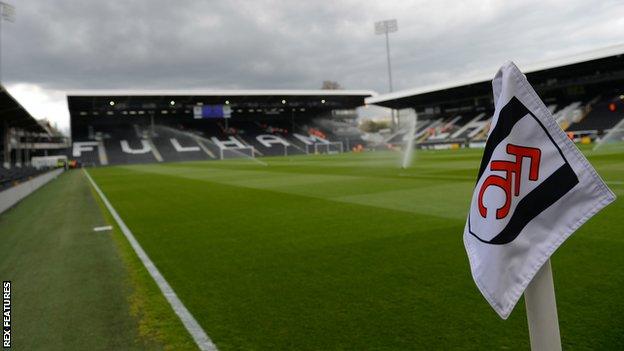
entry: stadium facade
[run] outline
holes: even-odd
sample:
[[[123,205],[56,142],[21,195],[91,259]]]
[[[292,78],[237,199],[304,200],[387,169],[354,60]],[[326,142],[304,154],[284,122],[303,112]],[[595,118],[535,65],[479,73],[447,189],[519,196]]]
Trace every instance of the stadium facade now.
[[[624,45],[619,45],[576,55],[563,59],[544,62],[526,67],[523,71],[530,82],[553,114],[560,126],[577,142],[590,142],[599,138],[624,118]],[[486,138],[494,108],[491,83],[492,73],[471,79],[447,82],[425,87],[400,91],[368,98],[365,103],[399,110],[399,116],[409,116],[416,112],[418,117],[418,124],[415,131],[416,145],[421,148],[435,148],[474,147],[482,146]],[[401,144],[409,137],[407,123],[403,123],[404,127],[387,136],[385,142],[389,144]]]
[[[326,152],[340,152],[362,143],[358,133],[355,108],[364,105],[364,99],[376,95],[371,91],[333,90],[238,90],[234,91],[84,91],[69,93],[68,97],[73,145],[70,155],[84,165],[96,165],[220,159],[235,157],[248,157]]]
[[[66,138],[48,124],[37,121],[1,84],[0,87],[0,165],[0,191],[17,184],[26,179],[31,178],[43,172],[43,170],[31,167],[31,158],[59,154],[65,155],[68,145]]]

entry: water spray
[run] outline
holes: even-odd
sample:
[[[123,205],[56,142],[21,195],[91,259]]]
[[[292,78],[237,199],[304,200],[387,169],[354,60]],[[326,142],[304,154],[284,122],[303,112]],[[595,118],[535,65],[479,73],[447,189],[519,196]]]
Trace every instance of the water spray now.
[[[405,169],[409,167],[411,164],[414,148],[414,141],[416,132],[417,116],[415,111],[407,116],[408,122],[408,132],[406,135],[407,139],[406,140],[405,147],[403,151],[403,159],[402,163],[401,168]]]

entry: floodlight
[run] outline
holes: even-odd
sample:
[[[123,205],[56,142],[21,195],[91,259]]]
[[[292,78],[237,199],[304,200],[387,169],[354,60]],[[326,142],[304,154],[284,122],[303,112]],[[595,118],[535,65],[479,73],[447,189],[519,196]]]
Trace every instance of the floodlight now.
[[[393,90],[392,74],[390,52],[389,33],[398,32],[398,24],[396,19],[392,19],[388,20],[380,21],[375,23],[375,35],[385,35],[386,43],[387,63],[388,75],[389,91],[392,92]],[[395,114],[393,109],[391,113],[391,118],[393,126],[397,126],[398,121],[395,122]]]
[[[388,67],[389,87],[391,93],[393,89],[392,80],[391,65],[390,56],[389,33],[398,32],[398,25],[396,19],[392,19],[388,20],[380,21],[375,23],[375,34],[380,35],[385,35],[386,41],[387,63]]]
[[[391,20],[387,20],[376,22],[375,25],[375,34],[379,35],[384,34],[390,33],[399,31],[398,30],[398,24],[396,19],[389,19]]]
[[[5,20],[9,22],[14,22],[15,20],[15,7],[9,4],[0,1],[0,26],[1,28],[1,23]],[[0,75],[1,73],[1,54],[0,56]],[[0,47],[0,53],[2,52]]]
[[[14,22],[15,20],[15,7],[9,4],[2,2],[0,2],[0,11],[2,18],[2,19],[6,20],[10,22]]]

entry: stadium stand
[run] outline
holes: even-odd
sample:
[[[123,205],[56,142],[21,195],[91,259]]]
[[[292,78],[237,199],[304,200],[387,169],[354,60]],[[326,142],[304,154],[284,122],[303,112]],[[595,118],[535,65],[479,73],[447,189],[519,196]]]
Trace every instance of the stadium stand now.
[[[37,169],[31,166],[31,157],[63,155],[67,152],[68,140],[49,124],[35,120],[21,104],[11,96],[1,84],[0,87],[0,192],[47,171],[45,167]]]
[[[576,141],[581,141],[579,135],[583,137],[583,142],[596,139],[605,131],[617,124],[622,118],[624,95],[624,44],[578,54],[572,57],[540,63],[532,66],[523,67],[528,79],[544,101],[558,123]],[[490,74],[472,79],[449,82],[420,88],[410,89],[372,97],[366,99],[366,104],[373,104],[398,110],[411,109],[419,115],[416,136],[416,147],[421,148],[482,147],[487,136],[494,105],[491,90],[491,80],[495,70]],[[406,139],[406,130],[399,129],[385,140],[392,145],[403,145]]]
[[[149,136],[144,134],[140,133],[138,125],[134,124],[125,124],[114,128],[108,129],[105,133],[109,136],[104,140],[104,144],[109,164],[142,163],[150,163],[158,161],[158,154]]]
[[[576,123],[572,124],[568,130],[573,131],[592,131],[601,132],[609,129],[616,125],[624,117],[621,99],[618,97],[612,97],[600,100],[591,106],[591,110]],[[615,106],[615,110],[611,111],[609,108],[610,105]]]
[[[68,95],[73,140],[72,157],[85,166],[116,164],[208,160],[235,157],[279,156],[319,152],[340,152],[362,141],[357,125],[355,108],[362,105],[365,97],[372,96],[373,92],[340,90],[334,91],[245,91],[211,92],[80,92]]]
[[[152,138],[155,146],[165,160],[172,161],[188,161],[212,159],[216,158],[215,154],[217,150],[215,145],[208,141],[201,141],[200,137],[193,133],[158,124],[154,129],[154,135]]]
[[[157,92],[85,91],[67,95],[74,145],[72,157],[87,165],[206,160],[235,157],[277,156],[321,152],[339,152],[363,144],[371,148],[400,148],[413,137],[418,148],[482,147],[487,137],[493,111],[490,76],[481,79],[454,82],[428,87],[396,92],[380,96],[368,91],[295,91],[255,91]],[[559,124],[576,141],[580,136],[594,140],[620,120],[624,74],[624,46],[617,46],[531,67],[527,70],[527,76]],[[397,110],[412,109],[419,115],[414,135],[410,137],[406,123],[393,122],[393,129],[376,134],[360,132],[355,108],[362,105],[364,101]],[[614,103],[616,111],[609,110]]]

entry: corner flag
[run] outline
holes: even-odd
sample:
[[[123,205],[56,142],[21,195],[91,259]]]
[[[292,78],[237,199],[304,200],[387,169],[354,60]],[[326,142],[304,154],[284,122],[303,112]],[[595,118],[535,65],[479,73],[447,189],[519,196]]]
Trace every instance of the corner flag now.
[[[511,61],[501,66],[492,83],[494,96],[495,110],[464,232],[464,242],[475,283],[488,302],[503,319],[507,318],[532,279],[557,248],[577,229],[591,217],[615,199],[614,195],[557,123],[524,76]]]

